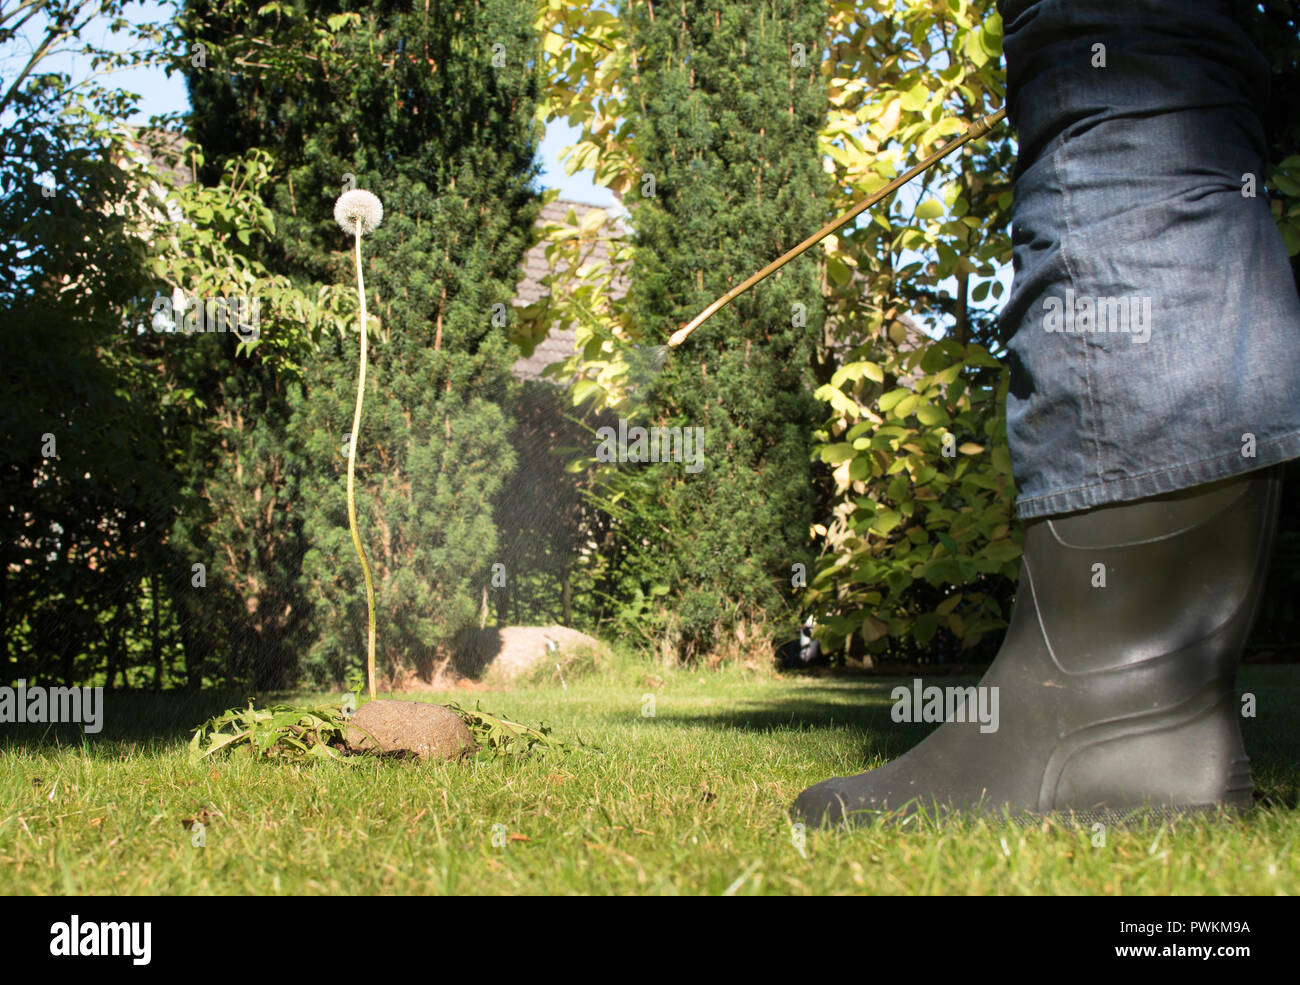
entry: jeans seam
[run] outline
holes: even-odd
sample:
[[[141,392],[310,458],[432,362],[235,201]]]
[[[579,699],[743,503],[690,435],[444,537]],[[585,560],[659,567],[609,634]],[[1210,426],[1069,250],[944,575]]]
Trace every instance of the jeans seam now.
[[[1071,217],[1071,194],[1067,183],[1062,176],[1061,165],[1067,154],[1069,140],[1063,132],[1060,137],[1060,147],[1058,152],[1052,155],[1052,165],[1062,196],[1062,216],[1065,228],[1061,241],[1061,257],[1070,287],[1077,290],[1079,282],[1071,258],[1070,250],[1074,232]],[[1094,460],[1097,478],[1103,482],[1099,438],[1097,431],[1097,416],[1093,389],[1091,383],[1090,346],[1086,336],[1083,340],[1082,362],[1086,400],[1088,409],[1088,424],[1091,430],[1091,440],[1094,447]]]

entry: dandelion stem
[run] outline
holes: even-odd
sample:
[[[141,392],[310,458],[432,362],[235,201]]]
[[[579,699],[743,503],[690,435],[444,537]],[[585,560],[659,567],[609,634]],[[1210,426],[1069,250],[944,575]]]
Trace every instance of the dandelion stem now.
[[[347,469],[347,502],[349,525],[353,543],[362,565],[366,587],[368,612],[367,673],[369,695],[372,700],[376,697],[375,679],[376,675],[375,658],[376,624],[373,581],[371,571],[359,534],[356,516],[354,489],[355,458],[361,420],[366,377],[367,355],[366,299],[361,264],[361,223],[358,219],[355,224],[355,257],[360,305],[360,363],[357,395],[349,446]]]

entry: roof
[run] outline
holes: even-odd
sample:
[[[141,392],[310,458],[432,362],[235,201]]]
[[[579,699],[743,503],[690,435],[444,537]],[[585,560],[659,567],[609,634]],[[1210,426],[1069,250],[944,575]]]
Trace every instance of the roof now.
[[[174,131],[153,129],[125,124],[120,125],[125,132],[128,146],[133,147],[152,168],[158,174],[172,174],[176,186],[188,184],[195,179],[191,165],[184,160],[185,141],[183,135]]]
[[[574,353],[575,333],[573,328],[554,328],[536,347],[531,355],[517,359],[512,368],[513,375],[520,380],[538,380],[546,366],[567,358]],[[545,242],[539,242],[526,252],[522,266],[522,278],[518,284],[514,303],[519,307],[544,298],[547,290],[541,281],[549,272]],[[579,224],[588,212],[604,207],[558,198],[543,207],[536,223],[564,223],[571,208],[576,220]],[[601,264],[609,264],[608,249],[603,239],[595,239],[586,262]],[[617,300],[626,294],[627,283],[625,278],[616,278],[611,286],[611,296]],[[622,206],[605,207],[608,222],[619,222]]]

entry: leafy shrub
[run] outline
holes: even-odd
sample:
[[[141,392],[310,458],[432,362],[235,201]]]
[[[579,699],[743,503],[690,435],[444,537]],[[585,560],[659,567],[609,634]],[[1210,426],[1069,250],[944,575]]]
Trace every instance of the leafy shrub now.
[[[817,454],[833,471],[838,501],[830,521],[813,527],[824,548],[807,597],[823,627],[823,645],[834,649],[856,633],[869,653],[913,656],[928,646],[947,653],[974,648],[986,633],[1006,625],[995,580],[1017,578],[1021,544],[1014,513],[1014,490],[1005,438],[1006,372],[982,345],[945,339],[905,352],[889,346],[862,347],[816,393],[831,406],[834,415],[818,438]],[[982,368],[996,371],[993,385],[969,382]]]

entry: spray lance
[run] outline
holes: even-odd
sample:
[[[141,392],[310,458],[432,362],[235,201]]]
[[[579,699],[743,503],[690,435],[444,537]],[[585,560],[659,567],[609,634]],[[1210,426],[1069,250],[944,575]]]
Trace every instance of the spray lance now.
[[[969,141],[985,135],[1006,116],[1005,106],[970,125],[962,134],[947,143],[904,173],[854,206],[844,214],[828,223],[789,251],[722,295],[672,335],[668,343],[669,347],[676,348],[705,321],[719,310],[806,251],[823,238],[834,233],[866,210]]]

